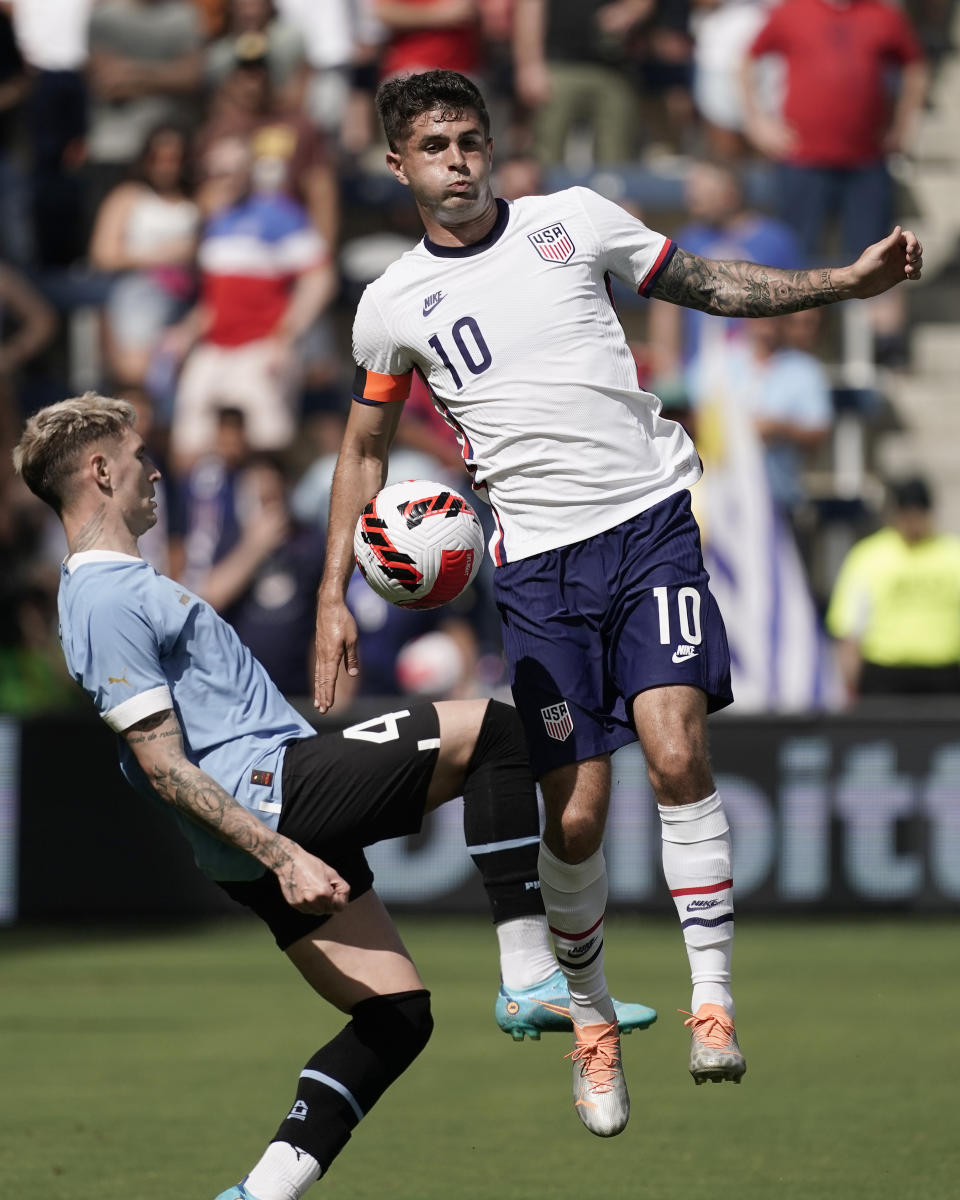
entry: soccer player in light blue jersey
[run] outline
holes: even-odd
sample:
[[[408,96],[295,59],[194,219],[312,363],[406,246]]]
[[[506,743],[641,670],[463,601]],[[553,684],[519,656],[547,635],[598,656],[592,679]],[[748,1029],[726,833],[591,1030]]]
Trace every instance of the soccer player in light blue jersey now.
[[[68,667],[120,740],[122,770],[135,789],[173,815],[192,844],[197,862],[229,895],[258,914],[311,987],[351,1018],[343,1030],[311,1057],[301,1072],[293,1105],[253,1170],[218,1200],[297,1200],[329,1167],[362,1117],[424,1047],[432,1029],[429,994],[375,890],[363,848],[385,838],[417,833],[426,812],[462,794],[468,847],[484,878],[500,946],[503,982],[497,1020],[516,1037],[571,1025],[554,1001],[567,992],[551,950],[536,881],[539,820],[534,786],[518,718],[510,706],[485,700],[413,705],[334,733],[319,734],[288,704],[232,629],[202,600],[143,561],[137,539],[155,523],[154,485],[160,477],[134,427],[134,409],[126,402],[89,393],[43,409],[30,418],[13,456],[29,488],[55,508],[69,542],[59,593],[61,640]],[[641,1006],[620,1006],[625,1028],[648,1026],[657,1014]]]

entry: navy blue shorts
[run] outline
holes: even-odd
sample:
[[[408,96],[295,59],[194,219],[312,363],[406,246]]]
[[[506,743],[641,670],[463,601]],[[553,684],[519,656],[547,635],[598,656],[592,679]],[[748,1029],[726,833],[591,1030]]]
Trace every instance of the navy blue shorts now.
[[[632,698],[639,692],[658,686],[689,685],[704,691],[712,712],[731,704],[730,660],[724,625],[703,565],[698,526],[691,512],[689,491],[684,490],[622,524],[589,539],[496,568],[493,591],[500,614],[515,703],[523,721],[534,772],[538,778],[550,769],[614,750],[637,739],[630,710]]]

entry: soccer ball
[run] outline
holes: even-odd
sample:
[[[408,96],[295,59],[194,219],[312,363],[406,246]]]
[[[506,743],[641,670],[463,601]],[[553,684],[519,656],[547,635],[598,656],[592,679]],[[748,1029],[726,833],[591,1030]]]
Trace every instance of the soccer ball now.
[[[436,608],[455,599],[474,579],[482,562],[484,538],[479,518],[463,497],[446,485],[428,480],[409,480],[384,487],[363,509],[354,532],[354,553],[358,567],[371,588],[383,598],[400,607],[419,609]]]

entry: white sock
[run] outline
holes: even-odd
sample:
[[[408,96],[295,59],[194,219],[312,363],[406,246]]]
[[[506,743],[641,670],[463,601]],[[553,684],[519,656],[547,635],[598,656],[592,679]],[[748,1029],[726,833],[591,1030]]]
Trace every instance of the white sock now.
[[[266,1149],[262,1157],[246,1178],[244,1185],[257,1200],[300,1200],[310,1185],[320,1178],[321,1170],[319,1163],[308,1153],[285,1142],[272,1142]]]
[[[501,980],[508,990],[522,990],[534,987],[556,973],[557,963],[550,941],[546,916],[530,915],[506,919],[495,926],[499,947]]]
[[[541,842],[538,866],[543,900],[555,948],[557,960],[566,978],[570,995],[571,1018],[579,1025],[608,1024],[615,1020],[613,1002],[609,994],[604,973],[603,924],[608,892],[607,874],[602,848],[585,861],[577,864],[567,864],[559,859]]]
[[[699,802],[680,806],[659,806],[662,830],[662,857],[664,874],[680,919],[690,966],[692,986],[691,1009],[694,1014],[703,1003],[719,1004],[734,1017],[735,1010],[730,988],[734,928],[731,859],[729,828],[719,795],[715,793]]]

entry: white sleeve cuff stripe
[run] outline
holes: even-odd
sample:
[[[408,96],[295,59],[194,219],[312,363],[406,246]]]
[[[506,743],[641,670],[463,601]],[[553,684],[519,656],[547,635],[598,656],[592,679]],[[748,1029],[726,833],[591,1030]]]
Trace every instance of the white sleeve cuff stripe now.
[[[141,720],[173,707],[171,694],[168,686],[163,685],[131,697],[102,715],[108,726],[116,732],[120,733]]]

